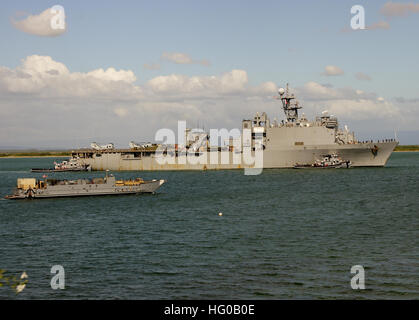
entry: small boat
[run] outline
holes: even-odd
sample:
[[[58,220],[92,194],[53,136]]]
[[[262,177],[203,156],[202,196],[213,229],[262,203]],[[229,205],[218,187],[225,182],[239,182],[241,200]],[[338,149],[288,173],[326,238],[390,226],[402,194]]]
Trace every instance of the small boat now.
[[[153,193],[163,184],[167,181],[163,180],[152,180],[146,181],[140,178],[128,180],[118,180],[112,175],[107,175],[103,178],[69,180],[48,179],[24,178],[17,178],[17,187],[12,194],[5,197],[7,199],[35,199],[65,197],[94,196],[107,195],[123,195],[130,194]]]
[[[31,172],[65,172],[70,171],[74,172],[85,171],[91,171],[91,166],[88,164],[84,164],[77,158],[70,158],[69,160],[65,160],[60,163],[58,163],[54,162],[54,168],[33,168],[32,167]]]
[[[317,168],[321,169],[334,168],[348,168],[351,166],[351,162],[348,160],[343,160],[336,154],[326,154],[328,155],[324,155],[322,159],[318,160],[311,164],[297,164],[292,168],[299,169],[306,169]]]

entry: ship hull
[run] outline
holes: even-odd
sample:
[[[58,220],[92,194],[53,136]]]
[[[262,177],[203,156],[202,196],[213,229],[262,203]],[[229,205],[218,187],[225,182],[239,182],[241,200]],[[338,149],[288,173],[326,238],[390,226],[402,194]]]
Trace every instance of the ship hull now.
[[[80,161],[91,166],[92,170],[135,171],[198,170],[220,170],[252,168],[253,164],[249,165],[245,163],[241,154],[238,155],[239,161],[234,161],[234,157],[237,157],[234,151],[225,153],[217,152],[213,155],[209,152],[202,152],[199,156],[194,158],[192,163],[184,157],[172,157],[172,163],[159,163],[158,158],[153,154],[137,158],[129,157],[129,152],[115,150],[112,152],[91,152],[87,157],[87,151],[73,151],[73,156],[81,157]],[[351,162],[351,167],[383,167],[398,143],[394,141],[388,142],[372,142],[370,143],[317,145],[313,146],[308,145],[304,146],[292,146],[280,148],[273,150],[266,149],[263,153],[263,168],[267,169],[272,168],[292,168],[298,163],[312,163],[317,159],[326,154],[337,153],[343,160]],[[210,161],[212,156],[217,161]],[[227,161],[223,159],[226,155]]]

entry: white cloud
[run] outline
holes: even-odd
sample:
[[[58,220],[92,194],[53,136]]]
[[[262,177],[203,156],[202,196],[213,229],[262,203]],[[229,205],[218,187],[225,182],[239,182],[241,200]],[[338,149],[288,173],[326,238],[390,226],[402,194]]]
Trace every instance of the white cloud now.
[[[193,63],[193,62],[192,58],[188,55],[183,53],[167,53],[167,52],[162,54],[162,59],[163,59],[179,64],[189,64]]]
[[[366,27],[367,30],[386,29],[388,29],[390,28],[390,24],[386,21],[380,21],[378,22]]]
[[[121,81],[129,83],[136,81],[136,78],[134,74],[131,70],[126,71],[124,70],[120,70],[118,71],[112,67],[105,70],[101,68],[101,69],[94,70],[87,73],[87,76],[91,76],[99,80],[108,81]]]
[[[210,62],[209,61],[205,59],[201,60],[195,60],[191,58],[188,54],[184,53],[178,53],[174,52],[170,53],[166,52],[162,54],[161,59],[172,62],[178,64],[200,64],[205,66],[209,66]]]
[[[325,71],[324,71],[323,75],[330,76],[336,76],[343,75],[344,73],[344,71],[340,68],[336,66],[332,65],[329,65],[325,67]]]
[[[154,63],[147,63],[149,64],[145,64],[143,65],[144,69],[151,70],[159,70],[161,68],[160,64]]]
[[[246,71],[242,70],[233,70],[220,76],[209,76],[201,77],[197,76],[189,77],[188,76],[172,74],[172,75],[156,77],[147,82],[147,86],[153,91],[157,93],[163,93],[179,95],[206,96],[216,96],[222,94],[228,94],[244,92],[246,90],[248,83],[248,79]]]
[[[411,13],[419,13],[419,3],[415,3],[417,4],[411,2],[407,3],[403,3],[393,2],[390,1],[385,4],[380,10],[381,14],[387,17],[402,17],[406,16]]]
[[[233,70],[217,76],[190,76],[175,74],[154,77],[143,86],[135,85],[137,79],[132,70],[118,70],[112,67],[105,69],[101,68],[86,72],[72,72],[62,63],[55,61],[49,56],[32,55],[22,60],[22,64],[14,69],[0,66],[0,91],[12,93],[30,93],[43,97],[80,97],[84,98],[105,97],[119,99],[140,99],[154,97],[158,94],[163,98],[164,96],[201,97],[229,95],[250,94],[254,95],[270,93],[275,93],[276,85],[270,81],[256,86],[249,85],[247,72],[243,70]]]
[[[369,119],[384,118],[391,119],[399,116],[399,108],[391,102],[386,100],[382,97],[378,97],[373,93],[367,93],[361,90],[357,90],[349,87],[343,88],[330,88],[315,82],[308,82],[302,87],[296,89],[301,100],[305,101],[306,105],[313,106],[317,113],[327,109],[330,113],[346,119],[362,120]]]
[[[48,8],[41,13],[37,15],[29,15],[25,18],[20,20],[15,20],[13,17],[11,20],[12,25],[19,30],[29,34],[41,36],[47,36],[49,37],[54,36],[58,36],[65,33],[66,29],[65,20],[65,16],[62,17],[64,22],[64,28],[52,28],[51,23],[52,20],[57,17],[57,13],[52,8]]]
[[[355,75],[356,79],[366,81],[371,81],[372,79],[369,75],[362,72],[357,72]]]
[[[283,118],[280,103],[272,97],[278,91],[275,83],[269,81],[256,85],[249,84],[249,76],[245,70],[232,70],[219,75],[205,76],[189,76],[178,74],[156,76],[142,85],[136,83],[137,76],[130,70],[118,70],[114,67],[97,69],[85,72],[74,72],[61,62],[54,61],[51,57],[34,55],[23,59],[21,64],[15,68],[0,67],[0,141],[7,141],[8,145],[39,146],[46,143],[53,146],[82,147],[95,140],[100,141],[120,142],[122,147],[132,140],[153,140],[155,131],[164,127],[176,129],[178,120],[186,120],[189,126],[195,126],[198,121],[207,128],[229,128],[240,127],[242,118],[250,118],[257,112],[266,112],[272,118]],[[352,120],[351,124],[359,120],[380,119],[380,125],[386,124],[390,126],[402,114],[409,118],[404,123],[406,128],[417,125],[417,102],[404,103],[403,113],[399,112],[398,101],[390,101],[373,93],[349,87],[337,88],[311,81],[293,90],[310,118],[326,109],[343,121]]]
[[[246,70],[232,70],[223,74],[210,76],[189,76],[178,74],[157,76],[141,85],[136,83],[137,76],[130,70],[119,70],[114,67],[78,72],[69,69],[66,65],[47,56],[32,55],[24,59],[17,68],[0,67],[0,141],[7,141],[8,145],[39,146],[45,143],[54,146],[87,146],[89,141],[104,141],[108,140],[117,143],[121,141],[126,144],[129,140],[153,140],[155,131],[163,127],[177,128],[177,120],[187,120],[191,126],[195,126],[198,120],[207,127],[240,127],[241,118],[252,116],[256,111],[278,112],[278,101],[271,99],[277,89],[275,83],[267,82],[256,85],[250,85]]]
[[[203,59],[196,62],[204,66],[209,66],[211,65],[210,61],[206,59]]]
[[[19,93],[31,93],[38,96],[45,97],[90,97],[94,96],[99,97],[120,97],[122,100],[128,97],[141,96],[141,89],[133,85],[136,78],[133,72],[129,70],[117,70],[113,68],[92,70],[86,73],[74,72],[70,72],[66,66],[62,63],[54,61],[51,57],[47,56],[32,55],[22,60],[22,64],[14,69],[0,66],[0,91]]]

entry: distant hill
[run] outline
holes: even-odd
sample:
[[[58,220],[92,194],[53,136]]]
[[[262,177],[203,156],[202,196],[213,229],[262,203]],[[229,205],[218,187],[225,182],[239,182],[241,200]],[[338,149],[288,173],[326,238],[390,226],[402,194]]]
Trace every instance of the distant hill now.
[[[65,156],[70,156],[72,151],[68,150],[33,150],[35,149],[27,150],[4,150],[0,149],[0,157],[44,157]]]
[[[34,149],[32,148],[27,147],[11,146],[0,146],[0,151],[7,150],[25,150]]]

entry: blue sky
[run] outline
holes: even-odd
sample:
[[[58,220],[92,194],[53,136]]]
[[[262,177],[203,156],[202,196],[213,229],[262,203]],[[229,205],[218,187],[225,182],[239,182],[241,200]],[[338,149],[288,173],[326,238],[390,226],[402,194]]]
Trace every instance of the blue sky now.
[[[415,114],[416,101],[419,97],[419,71],[417,34],[419,29],[419,13],[413,12],[404,16],[385,16],[379,11],[388,1],[181,1],[170,1],[1,1],[0,6],[0,38],[3,44],[0,54],[0,66],[15,70],[22,60],[31,55],[49,56],[55,61],[61,62],[72,72],[86,73],[96,69],[112,67],[118,70],[131,70],[136,76],[135,85],[142,86],[155,77],[179,74],[189,77],[202,77],[222,74],[237,69],[246,71],[250,87],[267,82],[283,85],[288,82],[295,87],[302,87],[310,81],[336,88],[351,88],[373,93],[391,102],[400,97],[413,102],[408,105],[411,114]],[[58,3],[65,8],[67,30],[63,35],[52,37],[43,37],[23,32],[12,25],[11,18],[19,16],[19,12],[38,14]],[[365,6],[367,27],[381,21],[387,21],[391,27],[383,29],[343,32],[350,27],[351,7],[356,4]],[[184,64],[173,63],[160,59],[164,52],[177,52],[186,54],[194,59],[207,59],[210,63],[209,67],[198,63]],[[337,66],[344,71],[343,75],[330,77],[323,74],[326,65]],[[402,126],[413,132],[417,121],[394,125],[398,130]],[[355,76],[359,71],[370,76],[371,81],[360,81]],[[362,132],[374,132],[359,122],[355,121],[355,127]],[[144,68],[144,64],[160,64],[160,69],[150,70]],[[99,132],[92,136],[99,138],[106,136]],[[235,120],[238,127],[241,118]],[[11,139],[8,135],[0,138]]]

